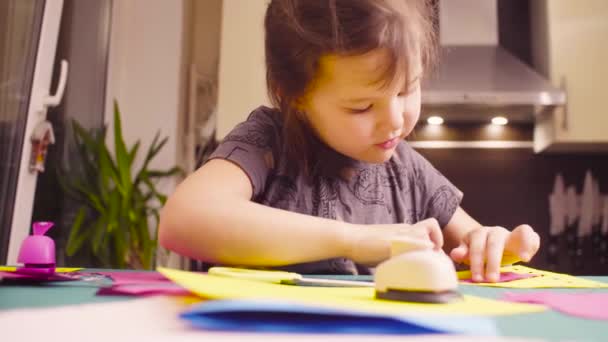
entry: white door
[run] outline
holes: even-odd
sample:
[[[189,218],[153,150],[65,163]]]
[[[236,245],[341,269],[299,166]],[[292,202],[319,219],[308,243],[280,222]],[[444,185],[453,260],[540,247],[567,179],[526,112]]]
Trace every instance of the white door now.
[[[30,139],[35,128],[46,119],[47,108],[58,104],[61,99],[67,78],[67,63],[62,62],[62,69],[56,90],[50,91],[50,87],[63,4],[63,0],[2,0],[0,4],[0,140],[0,228],[0,264],[16,265],[20,244],[30,231],[33,203],[38,173],[30,171],[29,164],[32,145]]]

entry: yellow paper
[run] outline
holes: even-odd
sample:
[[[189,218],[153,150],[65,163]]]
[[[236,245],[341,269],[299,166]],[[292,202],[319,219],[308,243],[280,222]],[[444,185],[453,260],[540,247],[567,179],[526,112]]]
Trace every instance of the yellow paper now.
[[[181,286],[202,297],[212,299],[265,299],[282,300],[341,309],[390,314],[446,314],[497,315],[513,314],[537,312],[545,310],[544,306],[528,304],[506,302],[466,295],[463,300],[447,304],[432,304],[412,303],[375,299],[375,288],[348,288],[326,287],[313,287],[275,284],[252,280],[224,277],[163,268],[158,267],[158,271],[165,276]]]
[[[56,267],[55,272],[60,273],[65,273],[78,271],[83,269],[81,268],[57,268]],[[0,271],[9,272],[15,272],[17,267],[13,266],[0,266]]]
[[[564,274],[540,270],[520,265],[509,266],[501,267],[500,272],[510,272],[524,274],[533,274],[538,275],[537,277],[521,279],[507,282],[497,283],[469,283],[469,285],[510,288],[608,288],[608,283],[604,283]],[[470,279],[471,275],[470,271],[462,271],[458,273],[459,279]]]

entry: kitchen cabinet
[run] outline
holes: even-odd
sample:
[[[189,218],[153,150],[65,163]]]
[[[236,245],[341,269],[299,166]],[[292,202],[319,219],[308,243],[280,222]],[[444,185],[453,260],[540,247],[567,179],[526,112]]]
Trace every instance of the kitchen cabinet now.
[[[530,2],[531,20],[532,53],[535,66],[550,79],[553,84],[563,88],[567,95],[567,106],[538,117],[535,132],[535,150],[554,152],[589,152],[608,151],[608,101],[606,82],[608,76],[608,1],[602,0],[535,0]]]

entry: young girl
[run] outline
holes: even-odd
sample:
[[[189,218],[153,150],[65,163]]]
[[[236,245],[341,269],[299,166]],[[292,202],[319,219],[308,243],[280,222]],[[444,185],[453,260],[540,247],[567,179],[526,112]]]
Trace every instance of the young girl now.
[[[280,268],[305,273],[361,274],[370,272],[368,268],[390,257],[390,239],[403,236],[422,240],[446,251],[455,262],[470,264],[474,281],[497,281],[501,263],[529,261],[539,248],[539,237],[529,225],[521,225],[510,231],[501,227],[486,227],[477,222],[459,207],[463,194],[404,141],[419,119],[421,100],[420,83],[424,73],[430,69],[436,47],[431,9],[425,0],[271,0],[265,16],[267,85],[274,108],[262,107],[256,109],[224,139],[207,163],[181,183],[163,208],[159,235],[162,246],[189,257],[219,264]]]

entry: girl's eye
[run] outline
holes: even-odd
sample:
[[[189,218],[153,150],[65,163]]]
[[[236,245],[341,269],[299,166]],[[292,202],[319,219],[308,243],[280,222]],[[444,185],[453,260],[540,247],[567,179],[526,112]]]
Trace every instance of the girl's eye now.
[[[412,86],[408,88],[403,90],[396,95],[399,97],[403,97],[407,96],[414,91],[415,88]]]
[[[364,113],[368,111],[372,108],[373,104],[370,104],[370,105],[364,108],[348,108],[348,110],[350,113],[357,114]]]
[[[399,92],[397,96],[402,97],[406,96],[415,91],[419,85],[419,78],[416,78],[406,86],[406,89],[404,89],[400,92]]]

